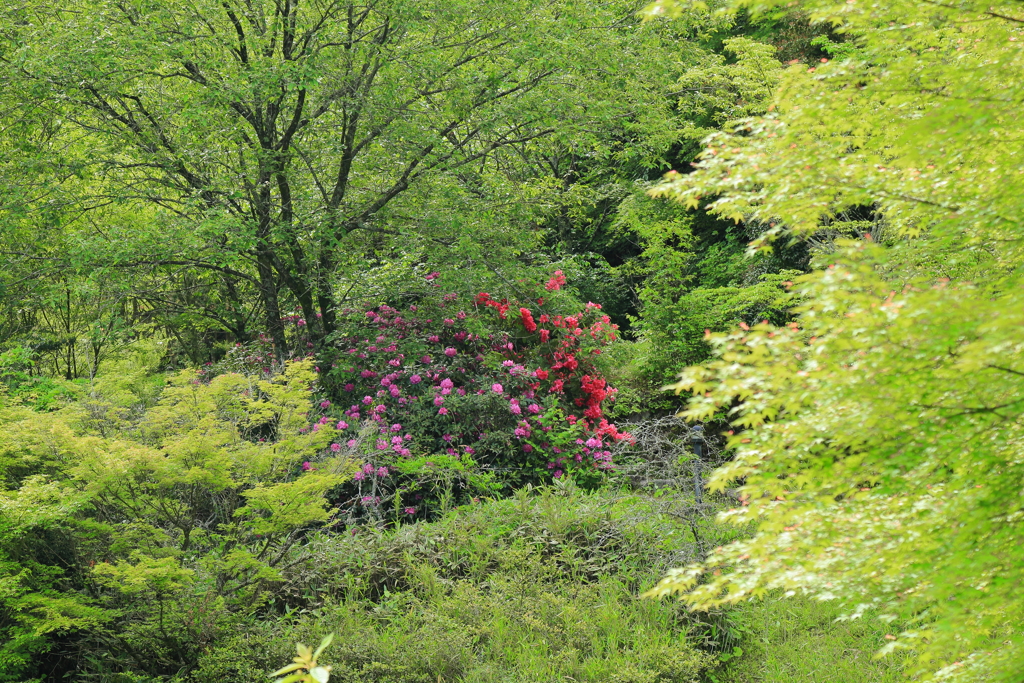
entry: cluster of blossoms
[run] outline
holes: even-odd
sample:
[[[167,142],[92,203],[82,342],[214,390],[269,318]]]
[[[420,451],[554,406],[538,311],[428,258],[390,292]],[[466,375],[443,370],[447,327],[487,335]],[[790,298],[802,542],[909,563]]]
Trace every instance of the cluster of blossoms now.
[[[615,327],[594,303],[575,315],[557,315],[521,306],[481,291],[465,306],[456,292],[420,298],[417,303],[399,308],[386,305],[342,311],[342,333],[334,337],[337,359],[328,375],[342,401],[328,410],[335,416],[321,420],[339,431],[354,430],[377,432],[366,448],[370,455],[355,479],[359,485],[384,478],[404,463],[435,452],[478,463],[496,472],[510,486],[584,470],[597,472],[613,468],[607,444],[626,437],[604,419],[601,404],[615,395],[592,362],[602,347],[615,338]],[[554,292],[566,282],[558,271],[545,288]],[[439,289],[438,274],[431,273],[426,279]],[[348,438],[347,447],[356,448],[355,439]],[[507,316],[514,305],[520,316]]]

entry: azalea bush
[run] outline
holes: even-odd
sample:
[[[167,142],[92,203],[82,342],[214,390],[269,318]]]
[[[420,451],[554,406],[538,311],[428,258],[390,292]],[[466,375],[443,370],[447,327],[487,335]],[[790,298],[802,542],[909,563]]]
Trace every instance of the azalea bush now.
[[[616,328],[593,302],[568,315],[557,310],[571,301],[559,294],[566,277],[559,270],[545,283],[537,283],[529,301],[515,301],[480,291],[471,297],[439,286],[437,273],[425,276],[434,287],[401,308],[386,303],[341,311],[341,331],[332,339],[338,359],[326,374],[341,400],[320,402],[324,413],[316,427],[335,430],[334,448],[358,453],[363,462],[347,495],[351,505],[365,509],[390,504],[400,515],[415,516],[441,502],[477,491],[492,491],[569,476],[584,484],[595,484],[613,467],[610,446],[626,436],[604,417],[603,404],[615,394],[594,363],[604,347],[616,339]]]

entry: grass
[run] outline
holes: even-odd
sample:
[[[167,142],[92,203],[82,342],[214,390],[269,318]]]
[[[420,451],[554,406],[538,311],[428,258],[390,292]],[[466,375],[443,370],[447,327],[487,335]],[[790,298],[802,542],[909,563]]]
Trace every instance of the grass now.
[[[720,683],[887,683],[907,680],[902,668],[906,659],[896,653],[877,660],[873,655],[886,643],[884,636],[892,627],[869,615],[853,621],[835,621],[844,612],[836,602],[820,602],[805,598],[790,598],[772,597],[734,607],[732,617],[743,626],[742,655],[726,662],[722,669],[711,674],[711,680]]]

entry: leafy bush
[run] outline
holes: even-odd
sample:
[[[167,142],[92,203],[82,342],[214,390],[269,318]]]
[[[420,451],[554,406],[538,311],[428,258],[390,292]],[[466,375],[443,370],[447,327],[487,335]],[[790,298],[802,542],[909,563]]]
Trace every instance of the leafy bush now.
[[[315,374],[309,363],[292,363],[270,381],[226,373],[204,383],[193,370],[174,376],[157,404],[145,413],[134,434],[119,433],[116,438],[82,434],[81,412],[70,409],[45,416],[20,407],[0,411],[0,512],[4,521],[0,528],[0,680],[23,680],[39,663],[33,659],[61,642],[60,670],[96,649],[109,654],[84,667],[95,673],[133,669],[157,677],[187,667],[226,625],[261,608],[284,563],[303,556],[295,547],[310,528],[324,524],[332,516],[325,494],[351,474],[346,457],[329,450],[326,434],[307,429]]]
[[[389,503],[405,517],[425,514],[439,507],[442,494],[466,502],[472,495],[570,476],[587,485],[597,485],[603,472],[612,468],[610,445],[626,437],[604,418],[603,402],[614,394],[594,361],[617,334],[598,304],[589,304],[573,315],[556,314],[550,301],[566,281],[558,271],[533,301],[518,303],[480,292],[469,302],[456,292],[421,297],[401,311],[387,304],[344,311],[339,317],[340,333],[333,338],[338,358],[328,375],[342,406],[323,400],[321,424],[335,432],[339,451],[344,443],[365,461],[353,484],[340,497],[351,513],[381,518],[380,507]],[[458,492],[449,486],[438,493],[439,470],[455,476]]]
[[[425,683],[456,680],[483,682],[566,680],[630,683],[694,682],[714,664],[714,657],[699,650],[688,637],[693,621],[673,605],[635,600],[636,592],[651,584],[660,568],[689,551],[693,536],[674,514],[686,500],[607,492],[585,493],[570,483],[537,491],[523,491],[512,498],[462,507],[435,524],[419,523],[384,532],[363,526],[356,534],[322,534],[310,544],[315,554],[292,570],[287,588],[290,617],[246,627],[205,655],[196,674],[197,680],[253,681],[288,658],[289,642],[317,640],[328,631],[337,637],[321,660],[332,665],[332,680],[355,682]]]

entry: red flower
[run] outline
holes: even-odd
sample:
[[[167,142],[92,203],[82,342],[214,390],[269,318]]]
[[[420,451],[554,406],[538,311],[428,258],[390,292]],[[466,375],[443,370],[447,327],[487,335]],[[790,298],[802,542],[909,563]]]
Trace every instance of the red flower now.
[[[535,374],[538,379],[544,380],[548,379],[549,375],[548,371],[542,369],[538,369]]]
[[[520,308],[519,310],[524,328],[531,333],[537,330],[537,325],[534,320],[530,311],[526,308]]]
[[[485,292],[480,292],[475,298],[474,302],[478,305],[484,304],[490,300],[490,294]]]
[[[544,287],[549,291],[556,291],[566,284],[566,280],[561,270],[556,270],[553,276]]]
[[[547,329],[540,329],[540,339],[542,343],[547,343],[550,338],[550,331]]]

